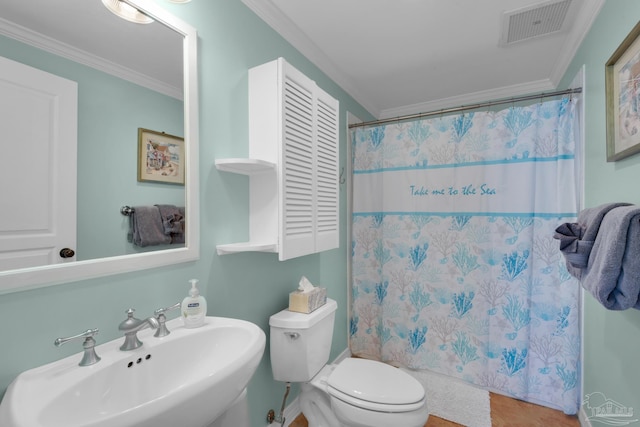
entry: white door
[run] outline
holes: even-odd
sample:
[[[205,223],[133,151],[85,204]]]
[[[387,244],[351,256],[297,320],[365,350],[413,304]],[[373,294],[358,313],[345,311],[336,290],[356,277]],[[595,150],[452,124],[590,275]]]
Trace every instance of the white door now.
[[[315,253],[314,214],[315,205],[314,186],[315,167],[314,140],[314,119],[315,107],[314,90],[315,84],[299,71],[283,61],[282,96],[282,146],[280,152],[281,180],[279,184],[281,187],[280,212],[279,261]]]
[[[75,257],[64,258],[59,254],[64,247],[75,251],[76,239],[76,222],[77,98],[77,83],[7,59],[0,56],[0,271],[58,263],[75,259]]]
[[[316,159],[315,182],[316,191],[315,252],[319,252],[339,247],[339,125],[339,102],[321,89],[316,87],[317,97],[317,115],[315,137]]]

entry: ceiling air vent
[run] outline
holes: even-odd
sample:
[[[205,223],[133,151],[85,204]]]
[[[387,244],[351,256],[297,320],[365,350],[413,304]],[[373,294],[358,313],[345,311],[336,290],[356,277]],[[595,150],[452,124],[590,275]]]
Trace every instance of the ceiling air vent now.
[[[504,13],[503,20],[503,27],[501,45],[507,45],[555,33],[561,31],[565,28],[566,20],[572,0],[561,0],[541,3],[528,7]]]

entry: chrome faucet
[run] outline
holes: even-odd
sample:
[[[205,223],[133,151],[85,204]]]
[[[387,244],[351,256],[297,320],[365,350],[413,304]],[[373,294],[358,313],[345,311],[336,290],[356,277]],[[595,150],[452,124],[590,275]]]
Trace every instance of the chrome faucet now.
[[[123,332],[125,336],[125,340],[123,344],[120,348],[120,350],[125,351],[133,350],[140,347],[142,343],[137,336],[137,332],[148,327],[154,328],[154,329],[159,327],[159,321],[153,316],[143,320],[138,319],[133,316],[135,310],[131,308],[126,311],[127,315],[127,319],[120,323],[118,329]]]
[[[89,329],[82,333],[71,337],[63,338],[58,338],[54,341],[54,345],[58,347],[72,340],[84,338],[83,346],[84,350],[83,356],[78,366],[88,366],[97,363],[101,358],[96,354],[95,349],[96,342],[93,337],[98,334],[98,328],[94,329]]]
[[[172,310],[179,308],[182,304],[179,302],[169,307],[162,308],[155,310],[154,315],[159,322],[159,326],[156,331],[154,335],[156,337],[163,337],[169,335],[170,333],[166,326],[166,317],[165,313]]]

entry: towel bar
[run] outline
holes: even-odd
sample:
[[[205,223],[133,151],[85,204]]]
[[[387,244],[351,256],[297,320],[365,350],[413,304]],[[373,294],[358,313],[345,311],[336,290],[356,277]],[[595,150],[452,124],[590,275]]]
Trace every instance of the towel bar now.
[[[132,207],[128,206],[124,206],[122,207],[121,207],[120,211],[122,215],[129,216],[135,212],[135,209]]]

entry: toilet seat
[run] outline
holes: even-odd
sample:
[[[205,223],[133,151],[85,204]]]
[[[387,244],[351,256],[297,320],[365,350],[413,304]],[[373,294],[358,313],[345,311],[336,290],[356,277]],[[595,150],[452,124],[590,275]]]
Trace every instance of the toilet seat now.
[[[332,396],[354,406],[364,409],[382,412],[400,413],[418,410],[424,406],[425,392],[421,384],[414,378],[399,369],[383,363],[365,359],[347,358],[338,364],[327,379],[327,392]]]
[[[396,413],[409,412],[421,409],[424,405],[424,401],[421,401],[409,404],[386,404],[371,402],[355,398],[330,387],[329,386],[328,392],[331,396],[355,407],[363,409],[377,412]]]

